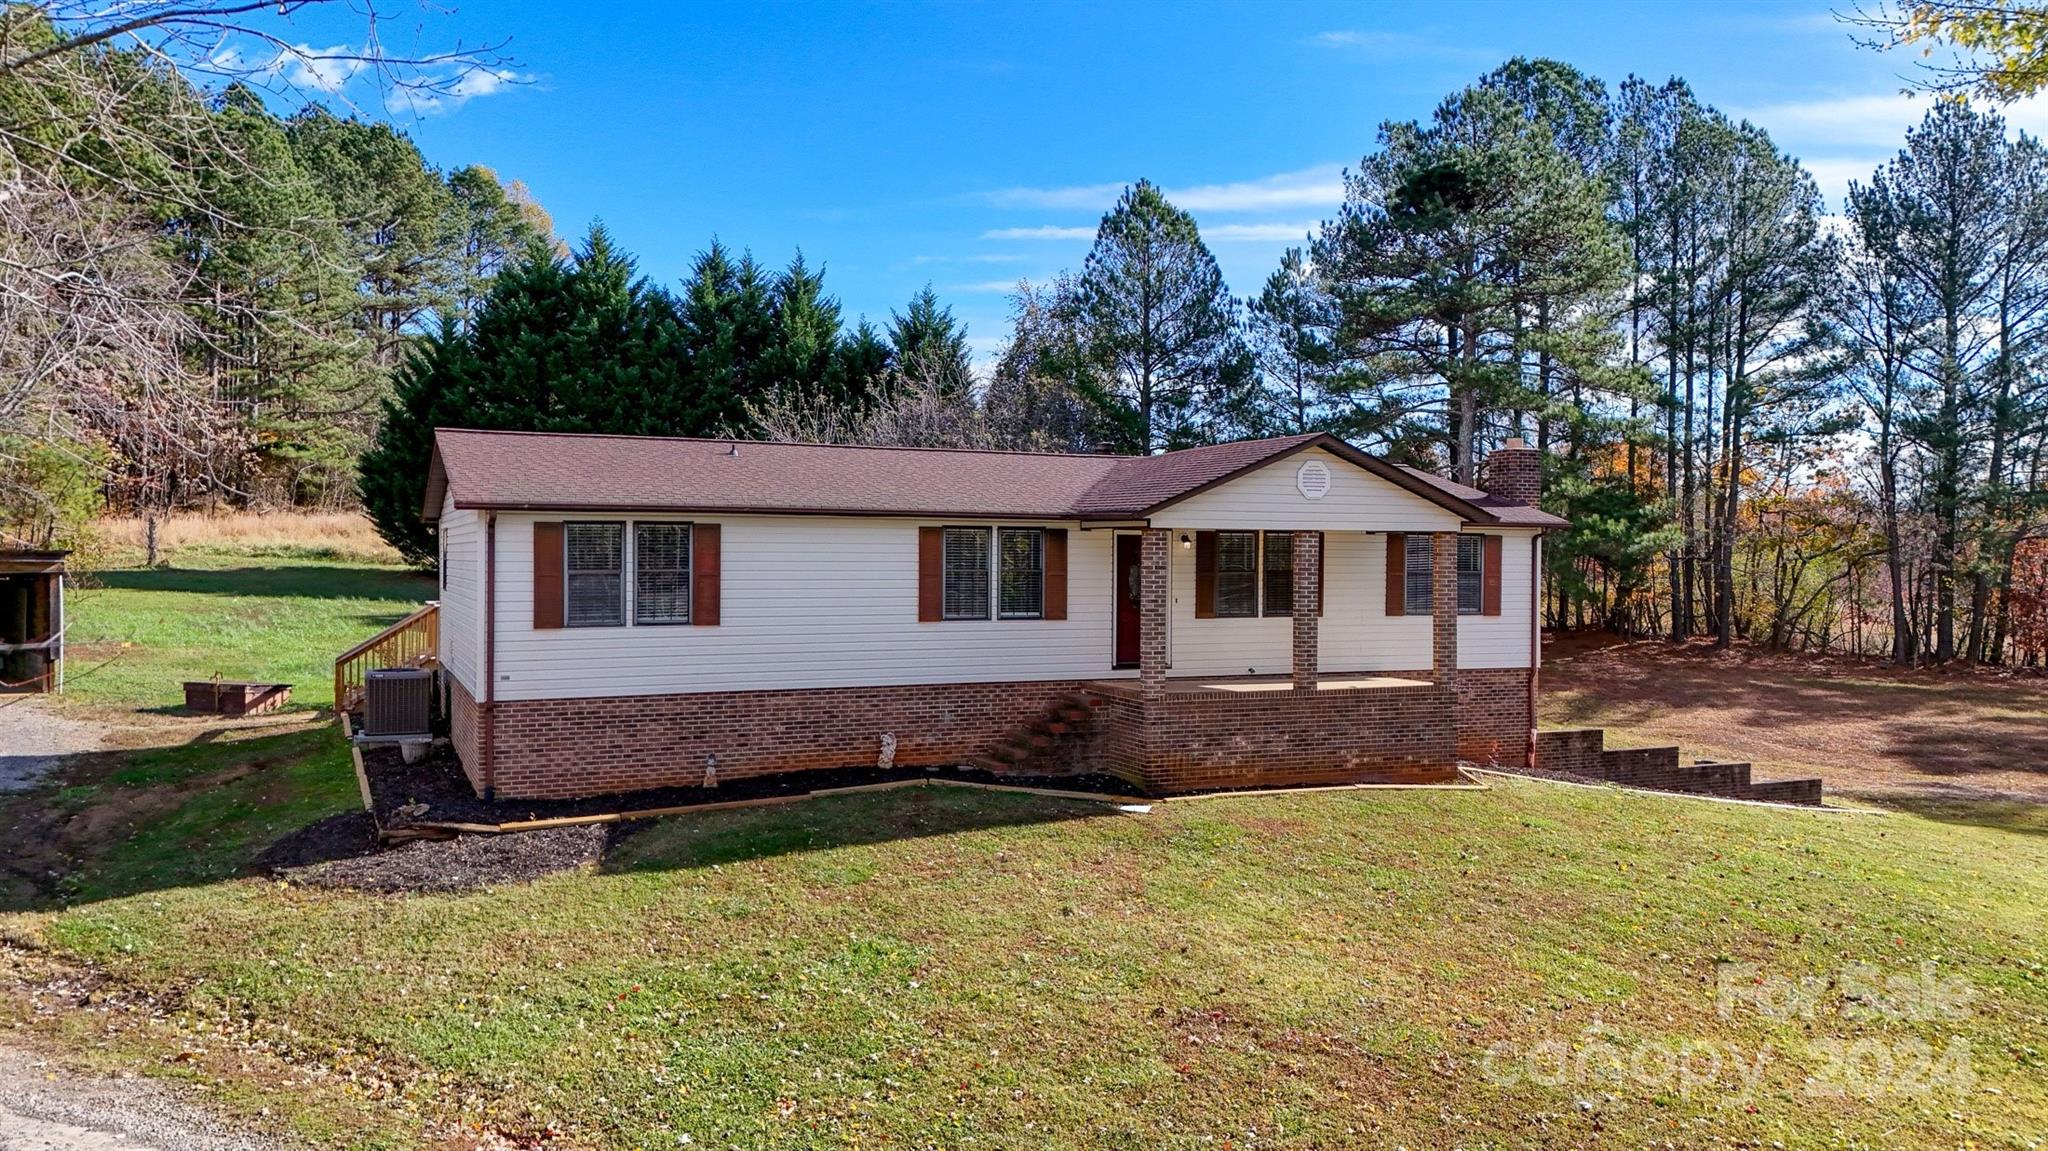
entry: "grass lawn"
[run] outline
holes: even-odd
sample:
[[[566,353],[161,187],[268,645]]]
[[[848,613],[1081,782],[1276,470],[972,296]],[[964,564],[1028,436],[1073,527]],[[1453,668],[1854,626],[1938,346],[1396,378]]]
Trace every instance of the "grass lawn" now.
[[[117,567],[94,573],[67,597],[69,650],[66,703],[93,709],[161,709],[182,705],[182,681],[211,678],[291,683],[295,708],[331,705],[333,657],[436,595],[434,581],[399,566],[336,557],[327,549],[282,547],[250,548],[194,546],[173,551],[169,568]]]
[[[997,793],[914,789],[659,821],[616,843],[599,869],[471,895],[395,897],[309,891],[246,876],[247,861],[276,835],[357,802],[345,754],[330,730],[213,731],[204,741],[115,757],[0,809],[14,844],[61,843],[61,891],[0,890],[0,1016],[81,1061],[198,1081],[226,1106],[328,1147],[814,1148],[1682,1147],[2039,1148],[2048,1129],[2048,837],[2036,827],[1780,810],[1510,780],[1486,792],[1340,792],[1159,804],[1149,814]],[[74,608],[75,624],[103,636],[125,629],[171,682],[222,645],[322,685],[332,651],[425,596],[420,581],[392,570],[296,558],[228,555],[107,589]],[[83,696],[128,708],[166,701],[139,676]],[[294,639],[208,637],[242,616],[296,629]]]

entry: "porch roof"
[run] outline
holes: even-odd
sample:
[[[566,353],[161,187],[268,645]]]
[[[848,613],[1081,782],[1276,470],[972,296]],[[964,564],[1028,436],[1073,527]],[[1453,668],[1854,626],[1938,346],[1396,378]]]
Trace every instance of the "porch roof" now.
[[[1559,519],[1381,460],[1323,432],[1229,443],[1146,456],[1120,456],[835,445],[604,435],[438,429],[422,512],[429,521],[437,519],[448,492],[458,508],[549,511],[664,511],[1004,518],[1111,521],[1143,519],[1169,505],[1295,452],[1318,447],[1475,524],[1563,524]]]

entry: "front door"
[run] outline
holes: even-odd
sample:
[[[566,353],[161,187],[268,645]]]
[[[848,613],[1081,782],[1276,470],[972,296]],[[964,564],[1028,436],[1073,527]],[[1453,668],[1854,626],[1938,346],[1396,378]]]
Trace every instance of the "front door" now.
[[[1132,533],[1115,536],[1115,602],[1113,666],[1117,668],[1137,667],[1140,662],[1141,607],[1140,594],[1142,563],[1141,537]]]

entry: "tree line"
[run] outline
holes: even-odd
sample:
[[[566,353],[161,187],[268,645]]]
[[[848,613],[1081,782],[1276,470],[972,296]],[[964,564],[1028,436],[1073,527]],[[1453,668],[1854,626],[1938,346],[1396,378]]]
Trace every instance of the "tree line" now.
[[[1549,505],[1574,523],[1549,541],[1548,624],[1885,654],[1897,660],[2038,661],[2043,647],[2043,332],[2048,319],[2048,178],[2038,144],[1962,100],[1943,101],[1838,205],[1759,126],[1719,113],[1680,81],[1607,84],[1554,60],[1514,60],[1448,97],[1426,118],[1385,124],[1346,180],[1345,201],[1246,298],[1231,294],[1194,218],[1146,180],[1125,189],[1078,269],[1017,290],[1007,344],[978,377],[961,328],[927,288],[885,327],[847,322],[802,257],[775,271],[714,243],[675,290],[647,284],[601,228],[569,253],[531,197],[480,168],[437,169],[399,130],[313,105],[282,116],[248,82],[279,71],[281,60],[220,85],[188,79],[222,57],[174,19],[139,47],[23,4],[0,8],[0,495],[10,534],[49,537],[82,506],[156,511],[210,501],[315,504],[360,500],[409,557],[433,553],[414,517],[429,428],[441,424],[1139,453],[1277,432],[1320,430],[1471,482],[1487,450],[1516,435],[1547,449]],[[1893,36],[1957,34],[1943,23]]]
[[[299,59],[240,66],[224,59],[233,12],[163,6],[152,14],[191,20],[187,41],[124,43],[41,5],[0,3],[0,519],[11,536],[49,540],[104,505],[150,514],[205,503],[342,506],[354,503],[353,466],[375,429],[390,376],[419,332],[475,309],[500,268],[535,244],[552,244],[552,223],[523,187],[477,165],[437,168],[401,130],[315,103],[285,115],[273,112],[257,84]],[[172,64],[182,44],[188,62],[221,83],[202,86]]]

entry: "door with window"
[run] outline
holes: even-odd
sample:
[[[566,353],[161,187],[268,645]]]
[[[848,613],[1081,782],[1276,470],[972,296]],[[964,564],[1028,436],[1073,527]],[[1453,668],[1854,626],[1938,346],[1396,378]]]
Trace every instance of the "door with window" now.
[[[1113,667],[1118,668],[1134,668],[1140,664],[1142,552],[1140,535],[1123,534],[1115,536],[1115,594]]]

